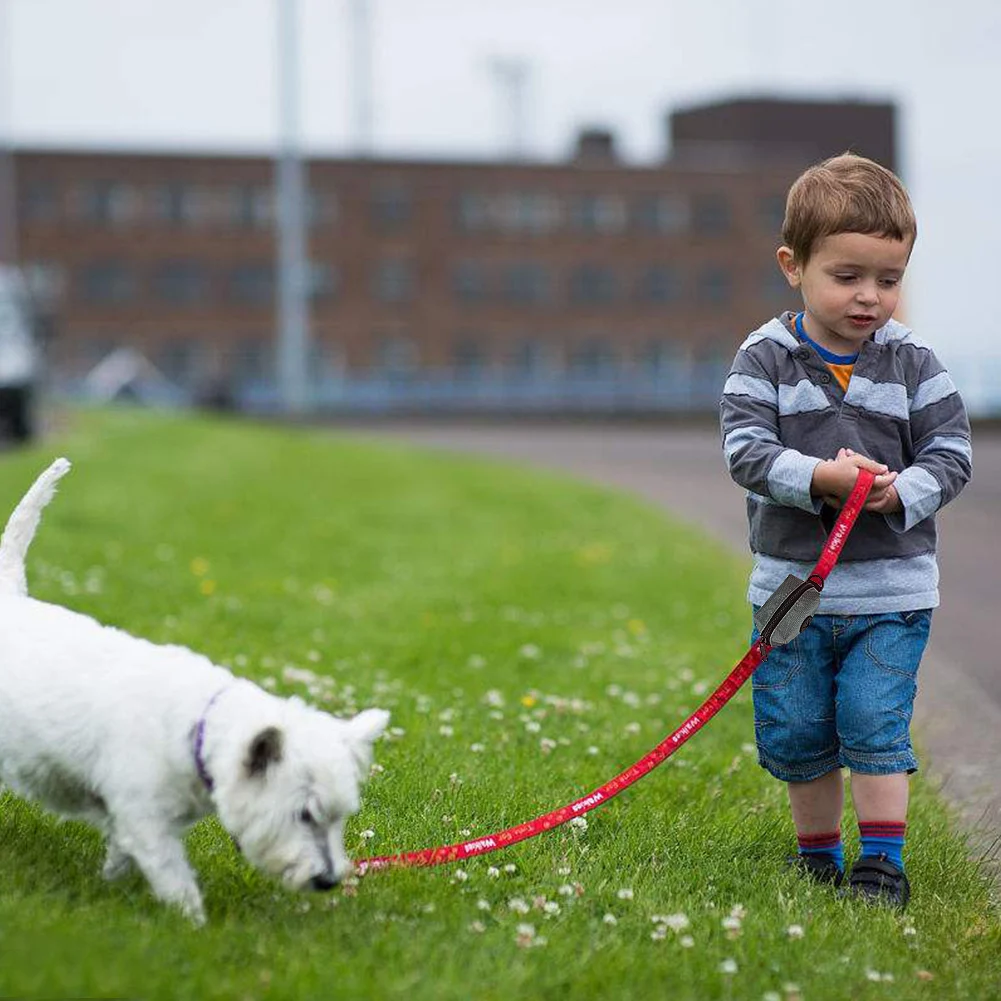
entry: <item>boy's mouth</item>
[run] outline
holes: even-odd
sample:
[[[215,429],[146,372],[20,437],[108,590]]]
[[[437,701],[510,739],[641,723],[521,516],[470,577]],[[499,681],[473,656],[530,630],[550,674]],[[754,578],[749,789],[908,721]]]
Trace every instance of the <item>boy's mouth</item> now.
[[[848,318],[853,325],[858,326],[866,326],[876,321],[876,317],[869,314],[857,314],[855,315],[849,315]]]

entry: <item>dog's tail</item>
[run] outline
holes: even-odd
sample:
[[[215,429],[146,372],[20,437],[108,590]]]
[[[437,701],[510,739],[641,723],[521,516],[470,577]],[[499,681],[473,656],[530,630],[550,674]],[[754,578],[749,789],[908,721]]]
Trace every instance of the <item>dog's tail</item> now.
[[[15,509],[0,540],[0,593],[26,595],[27,591],[25,571],[25,557],[38,526],[42,511],[54,495],[56,484],[71,468],[71,464],[66,458],[59,458],[40,475]]]

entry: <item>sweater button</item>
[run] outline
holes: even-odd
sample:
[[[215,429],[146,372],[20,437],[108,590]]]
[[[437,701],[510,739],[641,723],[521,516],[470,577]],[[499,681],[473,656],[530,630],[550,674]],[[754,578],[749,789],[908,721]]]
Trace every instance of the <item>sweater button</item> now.
[[[831,375],[827,373],[823,373],[819,375],[818,380],[820,383],[826,385],[830,383],[831,379]]]

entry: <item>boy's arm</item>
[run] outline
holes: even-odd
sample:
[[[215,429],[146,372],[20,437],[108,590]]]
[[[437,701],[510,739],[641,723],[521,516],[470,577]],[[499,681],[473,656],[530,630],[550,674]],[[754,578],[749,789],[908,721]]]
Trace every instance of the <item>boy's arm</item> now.
[[[810,495],[815,468],[822,460],[783,446],[778,429],[778,388],[759,359],[742,348],[737,354],[723,390],[720,408],[721,431],[725,456],[731,478],[742,487],[785,506],[794,506],[813,513],[820,513],[823,501]]]
[[[914,462],[900,473],[894,483],[903,510],[885,516],[892,530],[903,533],[925,519],[956,497],[970,479],[972,471],[972,452],[970,424],[961,398],[949,374],[929,349],[922,362],[917,388],[909,406],[909,419],[914,452]]]

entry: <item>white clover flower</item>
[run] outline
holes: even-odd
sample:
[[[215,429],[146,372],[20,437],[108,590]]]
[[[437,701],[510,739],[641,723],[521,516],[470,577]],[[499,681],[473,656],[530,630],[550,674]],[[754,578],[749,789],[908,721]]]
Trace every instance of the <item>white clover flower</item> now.
[[[524,724],[526,732],[535,733],[541,732],[541,724],[535,720],[529,720]]]
[[[558,892],[559,895],[570,897],[574,895],[575,891],[573,886],[568,884],[564,884],[559,887]]]
[[[526,644],[520,648],[519,652],[520,656],[526,659],[539,659],[541,652],[540,648],[534,644]]]
[[[803,927],[800,925],[792,925],[787,928],[787,934],[790,939],[799,939],[803,938],[805,933]]]
[[[454,874],[455,880],[459,882],[464,882],[468,880],[468,874],[465,870],[457,869]]]
[[[690,935],[686,935],[679,938],[679,945],[684,948],[693,948],[695,944],[694,940]]]
[[[732,959],[725,959],[720,963],[719,968],[720,972],[729,975],[735,974],[738,969],[736,962]]]
[[[634,734],[641,732],[641,724],[635,721],[627,724],[624,728],[627,733]]]
[[[667,930],[666,926],[662,925],[658,925],[651,933],[650,937],[654,941],[660,941],[666,938]]]
[[[568,876],[571,872],[571,866],[562,866],[557,869],[557,874],[563,876]]]
[[[674,931],[677,932],[687,929],[690,925],[690,921],[686,914],[681,913],[677,913],[663,917],[663,922]]]
[[[528,914],[531,908],[523,898],[517,897],[509,900],[507,904],[508,909],[516,913],[523,914]]]
[[[618,920],[613,913],[607,913],[603,916],[602,920],[604,924],[613,926],[618,924]]]
[[[519,936],[524,936],[530,938],[534,938],[536,933],[535,928],[532,924],[522,923],[517,925],[516,931]]]
[[[634,894],[632,888],[622,888],[617,891],[617,897],[621,900],[634,900]]]
[[[554,901],[547,901],[543,906],[543,911],[548,915],[555,915],[560,913],[560,905]]]
[[[540,741],[540,750],[545,754],[551,753],[557,746],[557,742],[549,738],[542,738]]]
[[[444,737],[452,737],[454,734],[454,728],[449,725],[443,725],[439,727],[439,734]]]
[[[467,661],[467,667],[474,669],[481,669],[487,664],[486,660],[483,656],[474,654],[469,657]]]
[[[740,931],[741,927],[741,921],[738,917],[729,916],[721,920],[721,924],[724,929],[731,932],[734,931]]]
[[[491,905],[489,901],[485,899],[479,899],[477,902],[477,909],[481,911],[491,911]]]
[[[512,863],[508,863],[503,867],[503,871],[508,874],[515,874],[517,871],[517,866]]]
[[[588,823],[585,817],[575,817],[569,821],[569,826],[582,832],[587,830]]]
[[[369,840],[375,837],[375,830],[367,829],[360,832],[360,837],[365,840]]]
[[[486,928],[485,924],[478,920],[474,921],[468,926],[470,931],[474,933],[481,933],[485,932]]]
[[[500,869],[491,865],[487,870],[487,876],[491,878],[495,878],[499,877],[500,873]]]
[[[485,750],[485,744],[477,742],[470,745],[470,751],[473,753],[483,753]]]

